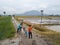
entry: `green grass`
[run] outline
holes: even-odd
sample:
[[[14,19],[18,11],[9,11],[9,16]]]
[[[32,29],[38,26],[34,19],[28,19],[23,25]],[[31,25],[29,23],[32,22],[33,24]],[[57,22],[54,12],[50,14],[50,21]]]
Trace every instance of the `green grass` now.
[[[3,39],[9,38],[13,37],[15,33],[15,29],[13,25],[11,16],[1,16],[0,19],[0,40]]]

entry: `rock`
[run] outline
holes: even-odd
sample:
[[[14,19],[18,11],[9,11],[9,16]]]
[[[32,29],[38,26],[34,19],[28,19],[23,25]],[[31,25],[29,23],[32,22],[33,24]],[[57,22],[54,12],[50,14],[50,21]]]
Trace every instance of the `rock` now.
[[[32,42],[32,45],[36,45],[36,41],[34,39]]]
[[[15,43],[15,41],[12,41],[11,44]]]
[[[38,35],[35,36],[38,37]]]

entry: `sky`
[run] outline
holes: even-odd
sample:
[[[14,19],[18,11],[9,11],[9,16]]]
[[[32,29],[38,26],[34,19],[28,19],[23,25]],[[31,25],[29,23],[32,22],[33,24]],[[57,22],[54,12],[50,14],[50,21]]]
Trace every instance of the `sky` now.
[[[4,11],[6,11],[6,14],[18,14],[26,12],[32,10],[38,10],[36,11],[44,10],[44,13],[47,14],[60,14],[60,0],[0,0],[0,14],[3,14]]]

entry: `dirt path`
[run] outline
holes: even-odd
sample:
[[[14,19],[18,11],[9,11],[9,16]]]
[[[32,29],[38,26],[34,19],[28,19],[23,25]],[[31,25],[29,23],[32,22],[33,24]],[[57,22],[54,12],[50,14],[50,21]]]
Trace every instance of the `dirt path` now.
[[[31,39],[30,40],[27,36],[26,38],[23,32],[21,35],[18,35],[20,36],[12,39],[8,39],[0,41],[0,45],[48,45],[41,37],[41,35],[37,34],[34,32],[33,33],[33,38]],[[14,18],[13,16],[12,19],[12,20],[15,27],[17,30],[17,24],[18,26],[19,22],[17,22]],[[27,28],[27,26],[25,24],[24,26]],[[33,28],[33,30],[34,30],[34,29]],[[17,35],[17,34],[16,33],[16,35]]]

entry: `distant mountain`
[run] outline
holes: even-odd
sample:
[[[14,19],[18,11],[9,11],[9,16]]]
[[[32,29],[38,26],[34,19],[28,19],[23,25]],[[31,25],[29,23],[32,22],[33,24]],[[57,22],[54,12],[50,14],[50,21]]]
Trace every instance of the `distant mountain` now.
[[[31,10],[31,11],[26,12],[22,14],[14,14],[17,15],[21,15],[24,16],[22,15],[26,16],[24,15],[28,16],[32,16],[41,15],[39,11],[35,10]]]

